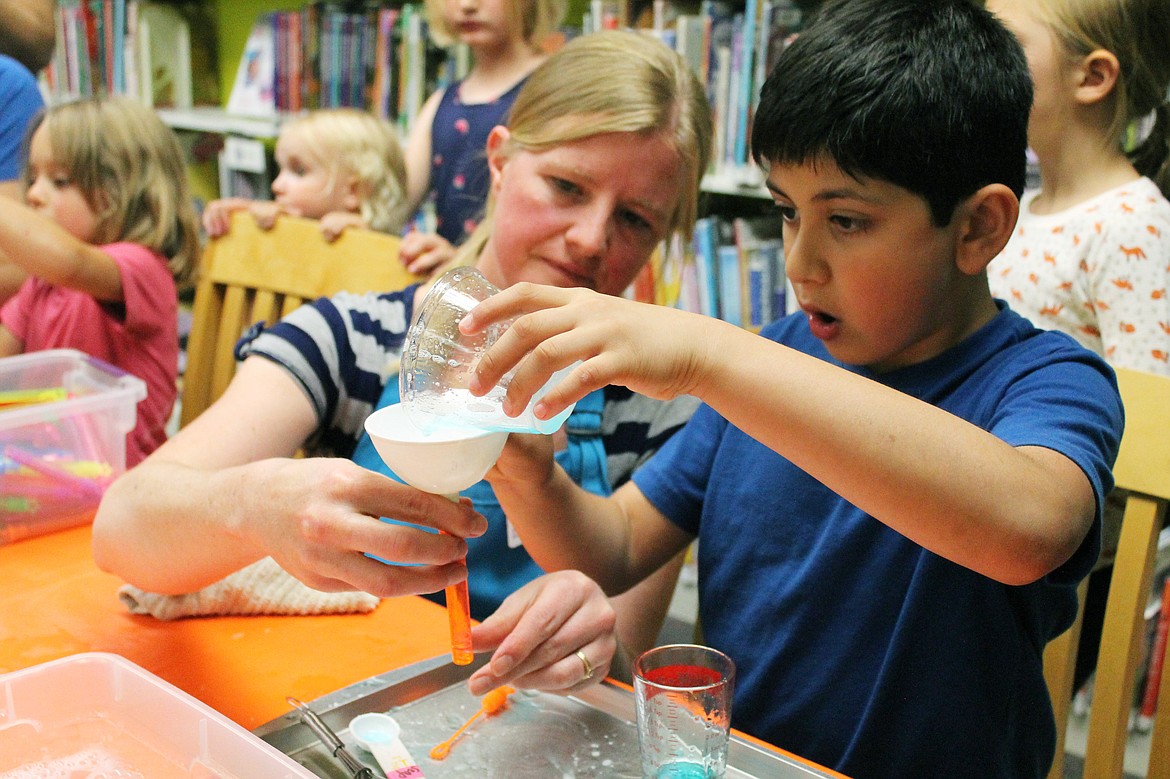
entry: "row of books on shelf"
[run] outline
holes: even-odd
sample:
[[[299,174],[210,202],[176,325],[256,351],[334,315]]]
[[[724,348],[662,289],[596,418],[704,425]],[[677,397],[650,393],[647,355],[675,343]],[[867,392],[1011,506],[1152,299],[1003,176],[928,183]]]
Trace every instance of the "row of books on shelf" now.
[[[332,3],[313,2],[298,10],[263,13],[256,20],[249,35],[227,106],[229,113],[264,115],[320,108],[353,107],[368,110],[384,118],[395,119],[407,130],[430,92],[466,72],[469,63],[465,47],[457,46],[445,51],[429,45],[425,6],[375,7],[353,11]]]
[[[691,241],[678,240],[662,246],[632,285],[628,295],[638,300],[670,306],[718,318],[753,331],[759,331],[764,325],[786,313],[788,296],[784,268],[784,254],[780,231],[780,220],[774,216],[747,216],[731,218],[709,216],[697,220]]]
[[[655,4],[654,32],[685,59],[706,87],[715,122],[713,160],[717,168],[748,168],[748,138],[761,87],[780,53],[802,28],[805,15],[794,0],[746,0],[741,13],[722,0],[702,0],[698,14],[680,14],[671,19],[666,18],[669,6],[661,1]]]
[[[296,10],[265,12],[256,17],[237,67],[236,77],[226,106],[229,114],[272,116],[323,107],[356,106],[397,121],[404,132],[409,129],[428,94],[466,73],[470,58],[465,46],[442,50],[429,43],[425,9],[420,3],[389,7],[377,2],[341,3],[316,0]],[[154,107],[189,108],[193,103],[191,26],[180,6],[142,0],[60,0],[57,10],[58,44],[53,62],[45,72],[46,90],[54,101],[108,92],[129,94]],[[740,7],[721,0],[703,0],[697,14],[675,13],[671,4],[656,0],[651,30],[647,30],[681,53],[704,84],[717,122],[712,170],[753,171],[748,159],[748,131],[760,88],[777,55],[804,23],[801,9],[793,0],[746,0]],[[625,16],[599,0],[594,0],[583,29],[564,29],[558,35],[562,39],[619,24]],[[735,181],[737,187],[759,183]]]
[[[108,93],[131,95],[151,107],[188,108],[193,104],[190,25],[175,6],[136,0],[58,0],[56,11],[56,44],[53,58],[42,74],[42,84],[50,99],[57,101]]]

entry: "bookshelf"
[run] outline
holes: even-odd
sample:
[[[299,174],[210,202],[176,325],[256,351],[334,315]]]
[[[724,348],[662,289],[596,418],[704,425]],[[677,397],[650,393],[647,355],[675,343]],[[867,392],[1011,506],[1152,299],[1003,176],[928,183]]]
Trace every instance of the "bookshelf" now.
[[[88,91],[126,91],[155,106],[163,121],[180,132],[193,157],[193,188],[202,200],[229,194],[265,197],[272,174],[271,148],[284,120],[299,109],[328,105],[356,105],[397,120],[404,136],[419,105],[435,89],[461,72],[459,59],[428,44],[423,7],[378,0],[327,3],[316,0],[58,0],[62,30],[73,30],[72,40],[63,40],[48,80],[64,99]],[[768,237],[765,268],[752,247],[737,245],[736,229],[756,221],[772,203],[761,173],[750,160],[747,138],[758,92],[770,64],[818,0],[572,0],[567,16],[569,36],[624,23],[645,30],[682,54],[706,86],[717,125],[713,165],[702,181],[701,214],[716,241],[705,244],[713,255],[696,257],[700,244],[692,239],[664,247],[633,295],[718,316],[729,310],[735,323],[754,328],[784,311],[783,251],[777,236]],[[247,104],[231,99],[238,77],[259,50],[274,81],[263,102]],[[141,56],[127,56],[115,78],[116,50],[136,47],[153,52],[186,54],[185,72],[180,57],[165,57],[167,89],[151,91],[136,68],[151,67]],[[348,55],[344,87],[326,90],[324,56],[326,30],[353,38],[332,38],[334,66],[339,48]],[[700,305],[711,290],[740,291],[739,299]],[[134,40],[134,19],[148,20],[152,46]],[[391,63],[389,78],[365,58]],[[259,21],[266,23],[263,47],[255,44]],[[309,29],[321,37],[315,49],[307,43]],[[288,73],[300,76],[306,86],[281,79]],[[739,283],[724,276],[735,268],[738,256]],[[92,72],[83,78],[78,71],[88,58]],[[252,110],[227,111],[228,104]],[[98,29],[85,32],[86,21]]]

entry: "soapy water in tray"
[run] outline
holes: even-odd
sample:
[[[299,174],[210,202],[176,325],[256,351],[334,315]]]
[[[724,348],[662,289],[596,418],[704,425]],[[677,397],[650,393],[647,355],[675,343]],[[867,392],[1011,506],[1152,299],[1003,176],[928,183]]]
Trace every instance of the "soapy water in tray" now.
[[[495,715],[480,718],[458,738],[445,761],[433,761],[428,754],[431,748],[448,737],[480,707],[480,699],[470,695],[463,683],[388,711],[402,727],[402,740],[427,779],[461,778],[542,779],[581,779],[603,777],[614,779],[640,779],[641,771],[636,726],[566,697],[520,690],[510,696],[508,706]]]

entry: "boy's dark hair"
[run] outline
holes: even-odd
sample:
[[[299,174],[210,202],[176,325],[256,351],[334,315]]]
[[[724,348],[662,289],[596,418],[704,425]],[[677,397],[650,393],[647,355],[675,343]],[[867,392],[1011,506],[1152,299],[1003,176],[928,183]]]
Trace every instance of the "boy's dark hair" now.
[[[813,21],[781,55],[763,87],[751,137],[752,155],[758,163],[802,164],[831,159],[844,173],[888,181],[926,198],[937,226],[948,224],[958,203],[988,183],[1003,183],[1020,196],[1025,180],[1028,117],[1032,100],[1032,83],[1024,54],[1015,37],[975,0],[830,0]]]

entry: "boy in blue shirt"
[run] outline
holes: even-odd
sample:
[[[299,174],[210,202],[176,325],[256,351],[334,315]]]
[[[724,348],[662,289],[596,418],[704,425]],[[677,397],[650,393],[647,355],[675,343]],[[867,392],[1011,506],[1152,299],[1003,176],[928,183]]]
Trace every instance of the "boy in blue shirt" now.
[[[1075,588],[1098,556],[1101,507],[1121,433],[1122,411],[1112,372],[1104,362],[1063,334],[1038,330],[989,294],[985,270],[1014,229],[1023,184],[1031,84],[1023,53],[1011,33],[971,0],[849,0],[831,3],[780,58],[762,93],[751,140],[783,222],[786,269],[802,311],[772,324],[758,336],[709,318],[576,290],[517,285],[482,304],[462,326],[470,332],[507,317],[521,317],[482,360],[473,391],[484,391],[515,365],[509,400],[517,412],[554,370],[583,361],[537,408],[545,419],[596,387],[617,383],[653,397],[697,394],[705,403],[682,431],[610,499],[586,494],[553,465],[548,440],[514,436],[489,479],[529,551],[546,569],[580,568],[612,593],[623,591],[698,537],[700,616],[706,642],[732,656],[738,667],[732,722],[736,727],[858,779],[1043,777],[1052,759],[1056,731],[1042,673],[1042,650],[1076,615]],[[548,621],[579,619],[578,641],[555,662],[532,649],[541,637],[510,631],[515,619],[506,608],[476,629],[477,649],[496,648],[492,661],[471,678],[472,693],[531,674],[577,676],[613,651],[612,632],[604,619],[561,615]]]

